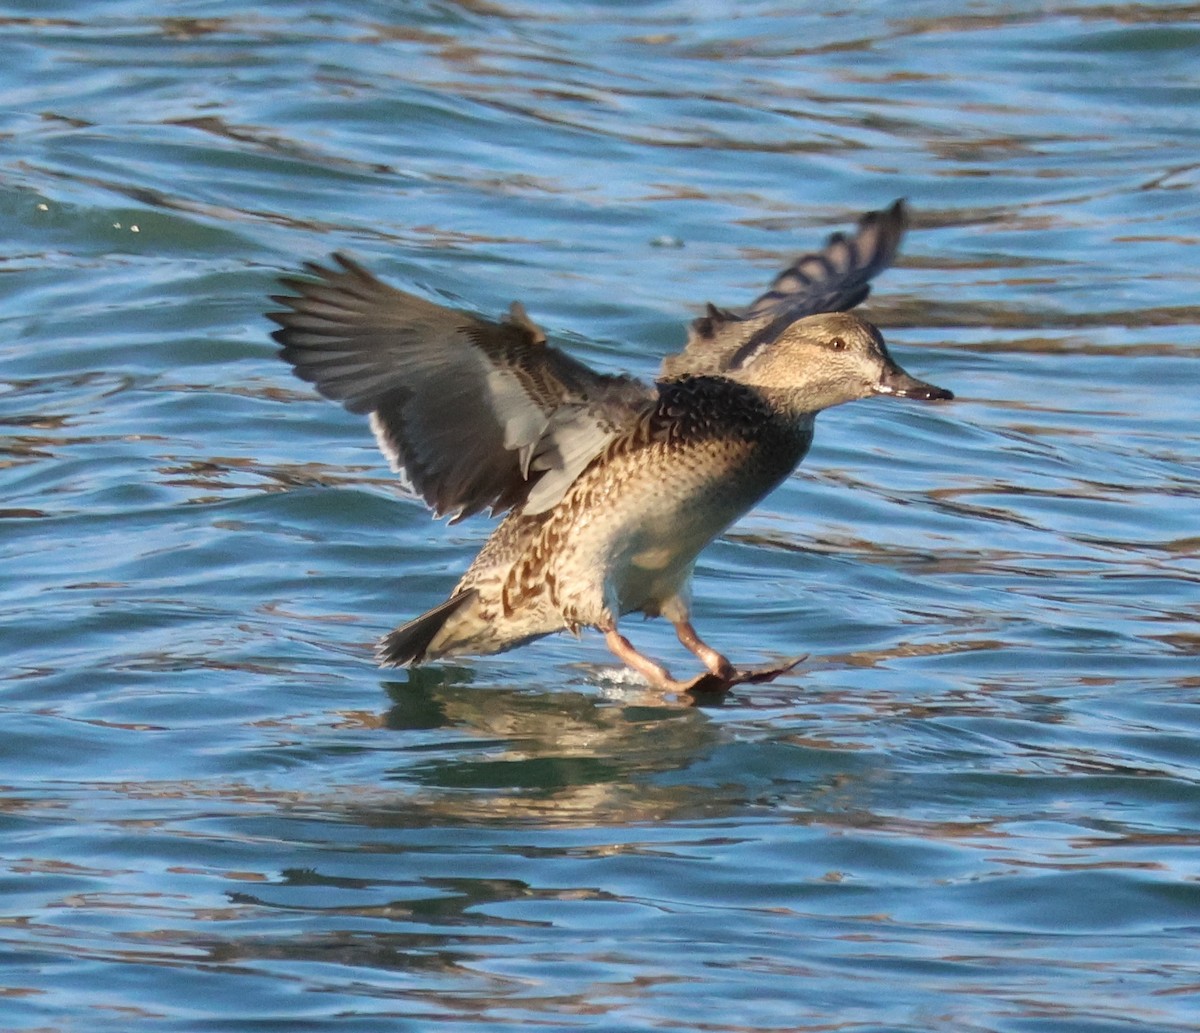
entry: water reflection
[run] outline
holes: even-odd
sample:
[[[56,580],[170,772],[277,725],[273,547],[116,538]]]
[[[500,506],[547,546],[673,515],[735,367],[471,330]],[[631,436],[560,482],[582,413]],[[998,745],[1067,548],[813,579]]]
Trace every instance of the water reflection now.
[[[615,706],[565,688],[551,693],[476,687],[437,671],[417,671],[407,684],[392,683],[387,688],[396,702],[384,719],[390,728],[449,728],[470,736],[469,748],[430,748],[388,771],[388,777],[435,793],[424,802],[439,822],[513,821],[559,824],[624,824],[681,817],[708,811],[711,801],[698,800],[687,787],[653,786],[654,774],[685,770],[713,749],[720,733],[701,712],[665,705]],[[405,800],[387,819],[400,828],[410,824],[421,801]]]

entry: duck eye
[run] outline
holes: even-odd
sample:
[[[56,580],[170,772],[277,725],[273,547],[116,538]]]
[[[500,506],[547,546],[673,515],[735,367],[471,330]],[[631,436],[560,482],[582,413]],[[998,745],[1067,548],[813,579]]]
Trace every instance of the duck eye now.
[[[846,343],[843,337],[837,336],[831,339],[829,343],[832,349],[836,351],[844,351],[846,348]]]

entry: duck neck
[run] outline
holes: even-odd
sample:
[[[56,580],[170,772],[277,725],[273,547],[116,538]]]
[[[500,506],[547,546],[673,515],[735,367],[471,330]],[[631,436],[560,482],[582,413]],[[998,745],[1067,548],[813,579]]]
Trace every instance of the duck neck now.
[[[804,458],[812,442],[816,415],[820,411],[806,404],[802,395],[792,389],[755,385],[742,385],[750,388],[770,412],[771,416],[764,430],[766,438],[773,441],[781,457],[788,456],[785,462],[789,471]]]
[[[813,391],[805,388],[772,386],[766,385],[755,384],[750,385],[778,417],[806,428],[810,434],[816,415],[826,406],[821,403],[821,391]]]

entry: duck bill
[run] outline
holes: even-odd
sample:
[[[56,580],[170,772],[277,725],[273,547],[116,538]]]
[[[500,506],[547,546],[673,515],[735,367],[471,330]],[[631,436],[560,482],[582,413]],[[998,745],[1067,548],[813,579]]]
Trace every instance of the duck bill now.
[[[876,394],[927,401],[940,400],[952,400],[954,396],[950,391],[912,377],[897,365],[891,364],[874,387],[872,392]]]

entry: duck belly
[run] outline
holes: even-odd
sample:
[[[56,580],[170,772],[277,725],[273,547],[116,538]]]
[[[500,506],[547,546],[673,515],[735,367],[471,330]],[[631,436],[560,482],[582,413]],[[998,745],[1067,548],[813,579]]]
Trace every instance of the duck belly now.
[[[716,443],[714,447],[677,450],[666,463],[642,462],[589,497],[587,506],[580,506],[554,566],[554,596],[568,623],[597,624],[631,611],[672,616],[686,612],[687,585],[698,553],[777,485],[796,465],[792,455],[770,455],[745,443]]]

